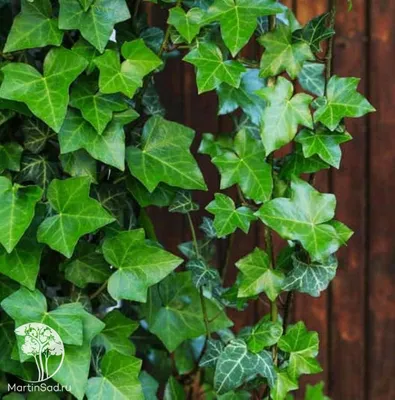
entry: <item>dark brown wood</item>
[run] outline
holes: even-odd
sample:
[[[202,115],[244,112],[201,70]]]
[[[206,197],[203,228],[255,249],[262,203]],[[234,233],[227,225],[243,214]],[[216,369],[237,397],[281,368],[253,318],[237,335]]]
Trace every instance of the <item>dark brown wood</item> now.
[[[369,86],[370,97],[374,105],[379,111],[370,118],[371,123],[368,141],[369,155],[369,183],[368,212],[369,220],[368,265],[367,286],[369,291],[368,316],[366,320],[367,337],[365,344],[368,353],[367,362],[367,379],[366,394],[368,399],[383,400],[395,398],[395,382],[393,378],[395,374],[395,265],[394,229],[395,223],[395,181],[393,175],[395,168],[394,150],[395,146],[395,88],[394,81],[395,59],[394,53],[395,45],[394,23],[395,9],[395,1],[369,1],[370,44],[369,69],[370,73]]]
[[[347,127],[355,140],[344,145],[342,163],[339,171],[333,170],[331,190],[337,195],[337,206],[336,217],[352,228],[355,232],[347,247],[339,251],[339,267],[337,276],[330,287],[329,332],[331,342],[328,351],[330,363],[328,372],[329,379],[327,384],[331,395],[336,399],[364,399],[364,393],[365,355],[364,334],[365,312],[364,308],[366,255],[363,250],[366,242],[365,219],[364,211],[366,206],[366,182],[367,164],[366,155],[367,119],[347,119]],[[364,0],[354,1],[353,11],[348,13],[346,2],[337,4],[336,32],[333,73],[343,76],[356,76],[362,78],[359,90],[366,94],[368,80],[366,74],[367,59],[366,44],[366,4]]]

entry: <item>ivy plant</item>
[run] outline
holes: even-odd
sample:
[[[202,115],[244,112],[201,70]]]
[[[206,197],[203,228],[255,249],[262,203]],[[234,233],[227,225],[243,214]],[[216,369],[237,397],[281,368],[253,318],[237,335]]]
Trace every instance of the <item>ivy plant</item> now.
[[[64,363],[45,385],[64,385],[63,391],[52,395],[51,399],[106,400],[260,399],[289,400],[300,385],[301,375],[320,373],[319,336],[302,321],[289,321],[293,296],[299,292],[318,297],[335,277],[338,264],[336,253],[352,237],[352,230],[336,218],[336,197],[332,194],[319,192],[314,186],[316,172],[341,165],[341,146],[352,139],[345,122],[376,110],[358,90],[359,78],[332,75],[336,7],[302,26],[291,10],[275,0],[147,0],[151,5],[137,0],[1,0],[0,5],[0,343],[0,390],[5,399],[25,398],[9,389],[11,384],[37,380],[33,356],[22,353],[16,329],[26,323],[44,323],[57,332],[64,345]],[[197,93],[214,92],[218,97],[218,115],[230,115],[235,123],[231,131],[197,136],[194,128],[168,119],[158,91],[157,73],[167,68],[169,58],[176,58],[195,67]],[[155,228],[161,224],[152,211],[156,206],[184,219],[193,240],[181,242],[175,255],[158,242]],[[217,246],[235,248],[234,233],[240,229],[246,236],[255,225],[265,230],[265,244],[244,255],[233,264],[216,256]],[[190,145],[199,139],[199,153],[210,159],[220,174],[219,189],[206,205],[196,201],[196,191],[208,191],[204,174]],[[254,324],[235,331],[231,317],[259,300],[270,304]],[[300,388],[306,400],[326,400],[324,383]],[[147,11],[159,8],[166,17],[161,27],[148,24]],[[245,58],[243,50],[251,41],[260,47],[260,58]],[[283,242],[275,255],[272,236],[275,232]],[[36,392],[34,398],[49,398],[46,392]],[[54,369],[54,356],[46,369]]]

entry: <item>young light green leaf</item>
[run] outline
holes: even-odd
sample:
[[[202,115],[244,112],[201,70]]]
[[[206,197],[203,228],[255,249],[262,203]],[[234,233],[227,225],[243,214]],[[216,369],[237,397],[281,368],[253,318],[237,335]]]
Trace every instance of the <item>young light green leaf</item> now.
[[[174,26],[181,35],[186,39],[188,43],[191,43],[200,30],[203,15],[203,11],[199,8],[196,7],[192,8],[186,13],[181,7],[177,6],[170,9],[168,23]]]
[[[318,107],[314,114],[315,122],[320,122],[333,131],[336,129],[342,119],[346,117],[352,117],[354,118],[363,116],[368,113],[376,111],[374,107],[370,104],[366,98],[356,90],[360,80],[359,78],[341,78],[335,75],[331,77],[328,83],[326,97],[319,98],[315,101]]]
[[[196,48],[191,51],[185,56],[183,60],[194,65],[197,69],[197,84],[199,94],[218,88],[221,83],[226,83],[233,87],[237,88],[240,86],[241,76],[246,70],[243,65],[236,61],[230,60],[224,61],[221,50],[214,43],[199,42]]]
[[[151,192],[157,187],[160,182],[185,189],[196,189],[207,190],[203,177],[195,160],[189,150],[194,137],[194,131],[184,126],[177,123],[168,121],[159,116],[153,116],[146,123],[143,130],[141,148],[133,147],[128,147],[126,156],[128,165],[131,173],[145,185],[147,189]]]
[[[114,218],[103,209],[99,202],[89,197],[90,179],[86,177],[79,177],[63,180],[53,180],[49,186],[47,196],[52,209],[58,213],[48,218],[39,226],[37,238],[39,242],[48,244],[52,249],[61,253],[70,258],[79,239],[83,235],[94,231],[114,221]]]
[[[219,98],[219,109],[218,114],[221,115],[231,113],[240,107],[250,118],[253,123],[259,126],[262,116],[262,112],[264,108],[265,104],[264,100],[257,95],[256,96],[256,91],[262,89],[265,85],[264,79],[259,77],[259,71],[255,69],[250,69],[242,75],[241,82],[239,88],[232,87],[226,83],[221,84],[217,90]]]
[[[36,186],[28,186],[24,187],[17,184],[12,185],[12,183],[7,177],[0,177],[0,219],[2,223],[0,226],[0,242],[4,247],[8,253],[12,252],[33,220],[36,204],[42,198],[42,190]]]
[[[270,386],[274,384],[276,375],[271,355],[269,352],[265,351],[255,354],[248,352],[247,345],[243,340],[235,339],[228,344],[218,358],[215,371],[214,382],[214,386],[218,394],[222,394],[239,387],[245,382],[250,380],[258,375],[267,378]]]
[[[59,139],[61,154],[65,154],[76,151],[80,149],[85,149],[92,157],[109,165],[113,166],[122,171],[124,170],[125,150],[125,137],[122,123],[115,119],[111,122],[102,134],[98,135],[94,128],[86,121],[82,118],[79,112],[69,109],[64,123],[59,133]]]
[[[307,331],[305,324],[301,321],[288,328],[286,334],[278,341],[278,348],[287,353],[290,353],[289,358],[289,364],[287,368],[287,372],[292,379],[296,379],[302,374],[313,374],[323,371],[315,357],[317,356],[319,348],[319,342],[318,333],[313,331]]]
[[[324,64],[309,62],[305,62],[302,69],[298,77],[298,81],[303,89],[317,96],[323,96],[325,89],[325,80],[324,76],[325,66]]]
[[[110,94],[120,92],[131,98],[139,87],[143,86],[143,78],[162,64],[161,59],[151,50],[147,47],[142,39],[138,39],[130,42],[125,42],[122,46],[121,53],[125,60],[121,65],[118,53],[112,50],[106,50],[103,55],[95,59],[95,63],[100,71],[99,85],[101,93]]]
[[[319,297],[321,292],[327,288],[331,280],[335,277],[338,264],[336,258],[332,256],[327,260],[320,263],[312,263],[308,264],[299,260],[294,256],[292,255],[293,267],[289,274],[287,275],[282,289],[286,291],[295,290],[303,293],[307,293],[314,297]]]
[[[324,161],[335,168],[339,168],[342,153],[339,145],[352,140],[351,135],[346,132],[345,133],[333,132],[325,128],[317,128],[315,132],[308,129],[303,129],[296,137],[295,141],[302,144],[303,148],[303,153],[306,158],[308,158],[316,154]]]
[[[56,48],[50,50],[44,61],[44,71],[43,75],[30,65],[22,63],[10,63],[3,67],[4,79],[0,89],[0,97],[5,99],[18,101],[26,103],[32,113],[42,120],[54,130],[59,132],[67,112],[67,107],[69,100],[69,87],[74,80],[83,72],[87,65],[86,60],[71,51],[64,48]]]
[[[293,96],[294,89],[292,83],[283,77],[279,77],[275,86],[265,88],[257,93],[267,101],[267,106],[264,110],[261,125],[261,137],[267,154],[269,154],[285,145],[291,142],[297,132],[298,125],[302,125],[313,129],[313,122],[309,107],[313,97],[303,93],[300,93]]]
[[[275,300],[281,291],[284,279],[284,273],[272,269],[269,258],[266,252],[256,247],[254,251],[241,259],[236,263],[236,267],[241,271],[239,278],[239,284],[238,297],[252,297],[261,293],[264,292],[272,302]]]
[[[98,336],[94,339],[93,346],[103,346],[107,352],[113,350],[115,350],[124,355],[133,355],[135,351],[135,347],[130,339],[131,334],[137,329],[139,325],[138,322],[133,321],[126,317],[118,310],[113,310],[107,314],[103,320],[105,327]]]
[[[105,259],[114,267],[119,268],[111,277],[108,284],[108,291],[114,299],[126,299],[134,301],[147,302],[147,291],[149,287],[159,282],[163,279],[182,263],[182,259],[156,246],[146,243],[144,239],[144,230],[139,229],[126,232],[122,232],[113,237],[106,239],[103,245],[103,251]]]
[[[96,79],[88,77],[83,77],[77,81],[72,90],[69,105],[80,110],[82,115],[95,129],[100,136],[113,118],[113,113],[126,110],[128,107],[126,103],[120,95],[105,95],[99,92]]]
[[[147,303],[143,309],[145,313],[148,324],[149,330],[160,338],[170,353],[174,351],[183,341],[201,336],[206,333],[203,312],[200,299],[200,293],[193,285],[190,272],[183,272],[171,275],[154,287],[150,289]],[[208,321],[209,330],[212,332],[229,327],[233,324],[226,316],[216,303],[204,297],[204,300]]]
[[[216,193],[213,201],[208,204],[206,210],[215,215],[214,222],[214,226],[217,233],[217,237],[222,237],[234,232],[239,227],[243,232],[248,233],[250,227],[250,223],[256,219],[251,209],[244,206],[235,209],[235,204],[231,198],[221,193]]]
[[[27,0],[22,0],[21,5],[21,12],[15,18],[10,32],[7,38],[7,41],[4,47],[4,52],[11,52],[38,47],[43,47],[49,45],[59,46],[62,43],[63,33],[58,27],[58,20],[52,17],[52,8],[50,0],[35,0],[34,2]]]
[[[243,129],[237,133],[234,140],[233,151],[224,151],[211,160],[219,169],[221,176],[221,189],[225,189],[235,184],[238,184],[246,197],[257,202],[264,202],[269,200],[271,196],[273,187],[272,170],[269,164],[265,163],[265,151],[260,140],[256,140],[248,131]]]
[[[323,260],[327,258],[339,248],[343,243],[335,228],[327,223],[333,219],[336,205],[336,200],[334,195],[330,194],[321,194],[306,182],[298,178],[294,178],[291,183],[291,198],[277,198],[263,205],[255,214],[267,225],[276,231],[285,239],[298,240],[309,253],[313,260]]]
[[[14,171],[20,171],[20,165],[23,149],[17,142],[7,142],[9,143],[0,144],[0,173],[5,170]]]
[[[102,254],[99,253],[96,246],[82,241],[77,247],[73,257],[62,265],[62,270],[64,270],[65,276],[66,279],[74,284],[78,287],[82,288],[86,287],[89,283],[101,283],[107,280],[111,274],[110,266],[105,261]]]
[[[264,16],[277,14],[283,12],[283,8],[274,0],[256,0],[252,2],[248,0],[215,0],[213,5],[208,10],[205,22],[219,21],[221,25],[221,35],[226,45],[234,56],[245,46],[253,34],[257,26],[257,18]]]
[[[275,76],[285,71],[286,71],[291,78],[295,79],[301,71],[305,61],[311,61],[315,59],[310,47],[307,43],[300,41],[294,41],[292,38],[292,32],[290,27],[280,23],[273,32],[269,32],[263,35],[259,40],[259,41],[265,48],[261,61],[261,77],[268,77]]]
[[[126,356],[113,350],[105,354],[101,362],[101,368],[102,376],[90,378],[88,382],[86,393],[88,400],[102,400],[111,399],[128,400],[132,399],[139,400],[144,400],[142,389],[138,376],[140,372],[142,361],[132,356]]]
[[[258,324],[254,326],[245,338],[249,351],[253,353],[258,353],[266,347],[272,346],[277,343],[281,336],[283,332],[282,324],[278,320],[277,322],[273,322],[264,318]]]
[[[125,0],[95,0],[93,4],[87,9],[83,6],[79,0],[60,0],[59,23],[59,28],[63,30],[71,30],[78,29],[83,37],[97,49],[102,53],[104,50],[114,28],[114,25],[130,18],[130,14]]]
[[[274,386],[271,392],[271,396],[272,400],[282,400],[286,399],[287,393],[290,391],[298,389],[298,383],[296,379],[290,377],[286,370],[277,371],[277,378]]]
[[[308,384],[306,385],[305,400],[330,400],[330,398],[324,395],[324,382],[320,381],[322,382],[316,383],[318,384],[312,385]]]

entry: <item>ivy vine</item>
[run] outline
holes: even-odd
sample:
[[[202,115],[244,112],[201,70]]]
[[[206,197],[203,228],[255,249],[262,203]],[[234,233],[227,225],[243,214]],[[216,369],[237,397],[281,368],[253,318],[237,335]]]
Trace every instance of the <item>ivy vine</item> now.
[[[336,251],[351,238],[352,230],[335,218],[336,197],[314,189],[315,173],[341,164],[341,144],[352,140],[343,120],[363,116],[375,109],[358,91],[359,78],[332,75],[336,6],[302,26],[291,10],[275,0],[61,0],[0,0],[0,294],[1,308],[0,331],[0,390],[5,399],[14,399],[10,384],[37,380],[33,357],[23,355],[15,329],[27,323],[43,323],[57,331],[64,344],[64,364],[46,385],[66,387],[53,398],[149,400],[216,399],[291,399],[302,375],[320,373],[318,335],[301,321],[289,321],[293,297],[299,292],[318,297],[336,275]],[[198,94],[215,90],[219,101],[218,115],[232,115],[234,131],[202,135],[198,152],[209,157],[220,173],[220,190],[208,204],[197,204],[193,192],[208,190],[202,171],[190,149],[195,136],[194,129],[167,119],[156,86],[156,76],[174,56],[195,67]],[[193,240],[179,245],[179,255],[172,254],[158,243],[154,228],[162,223],[152,218],[151,207],[161,207],[184,216]],[[229,258],[218,266],[215,262],[216,246],[225,239],[235,247],[234,232],[239,229],[247,235],[253,224],[263,224],[266,242],[230,266]],[[271,304],[256,324],[234,331],[227,310],[242,310],[257,300]],[[147,24],[147,8],[166,9],[166,30]],[[305,400],[326,399],[323,382],[305,389]],[[247,59],[242,50],[253,40],[263,49],[261,59]],[[283,240],[282,250],[275,255],[272,235],[275,231]],[[237,270],[237,278],[230,287],[225,284],[229,269]],[[194,213],[202,206],[208,212],[200,222]],[[283,157],[276,151],[292,143],[290,153]],[[52,356],[46,367],[50,374],[57,368]],[[48,398],[48,392],[36,392],[34,398]],[[224,190],[236,186],[237,198]]]

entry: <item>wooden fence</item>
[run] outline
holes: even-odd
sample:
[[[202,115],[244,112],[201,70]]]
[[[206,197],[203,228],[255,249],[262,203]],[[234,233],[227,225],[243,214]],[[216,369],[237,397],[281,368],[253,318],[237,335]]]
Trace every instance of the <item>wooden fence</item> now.
[[[348,246],[340,251],[340,265],[337,276],[327,292],[317,299],[297,294],[290,319],[305,321],[309,329],[318,331],[320,335],[320,360],[325,371],[318,376],[309,377],[302,382],[325,380],[327,393],[335,400],[395,400],[395,179],[392,175],[395,171],[395,57],[395,0],[353,0],[353,11],[348,13],[346,0],[338,0],[334,65],[334,74],[361,77],[360,89],[379,111],[367,118],[346,121],[354,140],[344,145],[344,156],[340,171],[320,172],[317,177],[317,185],[320,191],[334,192],[338,198],[337,217],[356,232]],[[228,117],[217,117],[217,99],[214,92],[198,96],[193,67],[178,60],[169,60],[166,71],[160,74],[161,98],[167,109],[167,118],[184,124],[198,131],[196,147],[203,132],[229,132],[232,128]],[[177,244],[190,239],[188,228],[182,216],[168,215],[165,210],[152,210],[158,235],[163,244],[171,250],[177,253]],[[235,277],[233,263],[257,246],[264,246],[263,231],[256,223],[248,236],[237,232],[230,258],[232,265],[230,281]],[[294,9],[299,20],[303,23],[330,8],[325,0],[282,1]],[[203,206],[211,201],[219,185],[218,173],[206,156],[196,155],[205,174],[210,192],[197,194],[196,198]],[[244,312],[231,315],[236,321],[236,328],[256,321],[264,312],[264,306],[258,304]],[[162,26],[166,14],[159,11],[150,12],[150,23]],[[256,57],[259,50],[253,43],[247,51],[250,58]],[[227,243],[220,243],[219,262],[224,262],[224,249]],[[203,211],[195,215],[196,223],[200,223]]]

